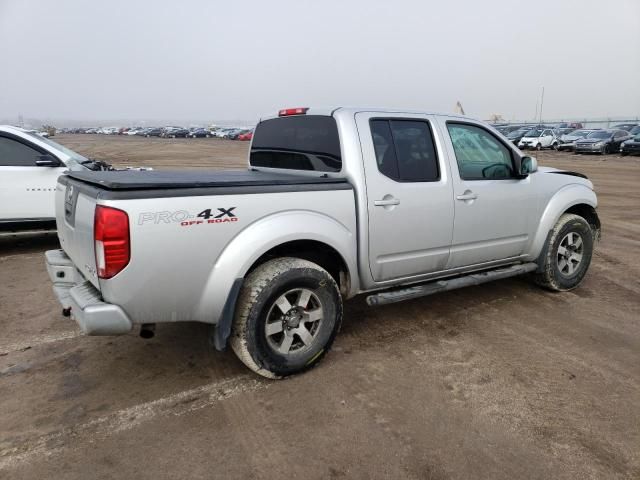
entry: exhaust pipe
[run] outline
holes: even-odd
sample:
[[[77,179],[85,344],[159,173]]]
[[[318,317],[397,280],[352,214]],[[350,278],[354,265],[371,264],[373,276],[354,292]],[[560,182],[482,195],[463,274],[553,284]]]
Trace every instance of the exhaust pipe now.
[[[155,326],[157,326],[153,323],[148,323],[150,324],[142,324],[141,326],[140,333],[140,337],[144,338],[145,339],[150,339],[154,337],[155,333]]]

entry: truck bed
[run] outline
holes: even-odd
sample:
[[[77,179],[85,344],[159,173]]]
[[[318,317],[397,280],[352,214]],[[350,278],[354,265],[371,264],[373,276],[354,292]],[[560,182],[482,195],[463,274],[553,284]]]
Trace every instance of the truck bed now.
[[[295,185],[342,184],[347,183],[346,179],[340,178],[332,178],[318,175],[314,176],[306,176],[249,170],[243,171],[143,171],[130,170],[132,171],[71,171],[66,174],[70,177],[109,190],[171,189],[218,187],[241,187],[283,185]]]
[[[107,199],[153,198],[210,195],[229,195],[305,191],[348,190],[353,188],[346,179],[322,176],[318,173],[306,175],[298,175],[250,170],[186,171],[136,171],[70,171],[58,180],[64,185],[70,181],[85,189],[96,189],[96,198]]]

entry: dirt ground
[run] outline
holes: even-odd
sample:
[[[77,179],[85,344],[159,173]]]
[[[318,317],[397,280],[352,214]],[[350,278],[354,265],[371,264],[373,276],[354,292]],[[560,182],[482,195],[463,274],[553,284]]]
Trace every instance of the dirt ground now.
[[[120,337],[82,337],[70,320],[62,317],[44,268],[43,251],[58,247],[55,235],[0,238],[0,478],[22,479],[153,478],[244,478],[577,479],[639,479],[640,467],[640,158],[574,156],[566,153],[541,152],[540,164],[581,171],[593,179],[599,196],[603,235],[584,285],[571,293],[555,294],[538,289],[522,277],[383,307],[368,308],[360,298],[347,303],[344,325],[333,350],[316,370],[282,381],[266,381],[251,374],[230,352],[218,353],[208,347],[205,326],[197,324],[159,326],[154,339],[144,341],[134,333]],[[248,144],[214,139],[170,140],[69,134],[54,139],[84,154],[118,163],[167,167],[242,167]]]

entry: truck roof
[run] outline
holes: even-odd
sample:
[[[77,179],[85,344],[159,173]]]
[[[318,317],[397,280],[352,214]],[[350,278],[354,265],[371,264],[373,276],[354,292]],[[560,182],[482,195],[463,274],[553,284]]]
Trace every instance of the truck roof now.
[[[331,116],[337,113],[355,114],[361,112],[399,113],[414,114],[422,114],[438,116],[443,116],[461,119],[474,120],[478,120],[471,117],[454,114],[433,112],[434,111],[416,110],[400,108],[378,107],[364,107],[342,106],[324,107],[321,106],[317,107],[307,107],[306,115],[320,115]],[[276,113],[260,118],[260,121],[278,117],[280,113],[274,112]]]

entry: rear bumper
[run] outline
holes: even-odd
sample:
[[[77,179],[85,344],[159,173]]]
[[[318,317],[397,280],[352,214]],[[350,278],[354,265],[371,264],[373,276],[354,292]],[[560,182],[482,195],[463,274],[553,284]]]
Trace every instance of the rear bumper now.
[[[71,316],[76,322],[84,333],[88,335],[119,335],[131,331],[133,324],[126,314],[119,306],[103,302],[99,291],[88,281],[83,277],[63,250],[50,250],[45,253],[47,271],[53,284],[53,290],[64,309],[70,309]]]

